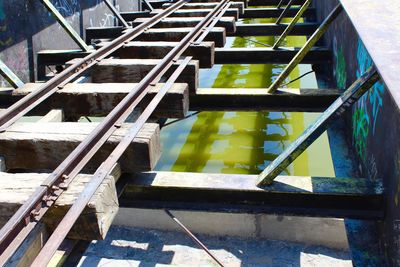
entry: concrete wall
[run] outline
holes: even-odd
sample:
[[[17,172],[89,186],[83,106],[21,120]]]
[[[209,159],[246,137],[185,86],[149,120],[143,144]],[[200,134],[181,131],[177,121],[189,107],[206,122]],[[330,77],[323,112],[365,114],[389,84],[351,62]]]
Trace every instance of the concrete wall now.
[[[351,111],[346,118],[348,143],[352,148],[359,165],[360,176],[370,179],[383,179],[387,199],[385,220],[379,225],[381,242],[390,266],[400,266],[400,157],[399,127],[400,123],[399,109],[394,102],[390,93],[383,83],[379,82],[371,89],[353,106]],[[334,55],[332,67],[330,71],[334,78],[329,86],[336,86],[340,88],[347,88],[373,63],[363,43],[360,39],[345,11],[338,18],[324,37],[324,43],[332,49]],[[313,1],[319,12],[319,21],[326,17],[338,2],[337,0],[326,0],[324,1]]]
[[[34,81],[36,72],[34,71],[36,60],[36,53],[41,50],[48,49],[73,49],[78,47],[65,32],[43,5],[40,0],[0,0],[0,59],[25,82]],[[111,12],[102,0],[50,0],[54,5],[80,35],[84,38],[84,28],[91,26],[110,26],[115,24],[115,19]],[[111,0],[120,11],[131,11],[138,10],[138,6],[139,0]],[[1,86],[8,86],[5,81],[1,80]]]

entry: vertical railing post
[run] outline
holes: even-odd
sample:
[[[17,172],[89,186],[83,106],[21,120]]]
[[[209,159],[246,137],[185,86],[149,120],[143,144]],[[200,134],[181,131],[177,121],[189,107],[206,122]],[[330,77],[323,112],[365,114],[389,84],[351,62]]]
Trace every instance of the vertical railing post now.
[[[80,36],[65,19],[49,0],[40,0],[48,10],[56,19],[68,34],[82,50],[87,52],[91,50],[90,49],[88,45],[84,42]]]
[[[296,66],[300,63],[315,44],[327,30],[331,24],[341,12],[344,8],[339,3],[334,9],[322,23],[305,44],[299,51],[282,72],[268,89],[268,93],[273,93],[277,90],[279,86],[287,77]]]
[[[6,79],[8,83],[15,88],[18,88],[23,86],[24,84],[16,75],[11,69],[9,69],[7,65],[6,66],[2,60],[0,60],[0,74]]]
[[[321,114],[319,118],[310,126],[292,143],[259,175],[257,186],[266,186],[272,183],[276,176],[277,176],[283,171],[300,155],[328,128],[331,122],[342,114],[379,80],[379,76],[375,67],[371,67],[358,79],[334,102],[328,108],[325,112]]]
[[[306,0],[304,4],[302,5],[300,9],[285,30],[278,39],[275,43],[272,48],[275,49],[279,47],[282,42],[292,30],[293,29],[295,25],[302,16],[309,6],[312,0]]]

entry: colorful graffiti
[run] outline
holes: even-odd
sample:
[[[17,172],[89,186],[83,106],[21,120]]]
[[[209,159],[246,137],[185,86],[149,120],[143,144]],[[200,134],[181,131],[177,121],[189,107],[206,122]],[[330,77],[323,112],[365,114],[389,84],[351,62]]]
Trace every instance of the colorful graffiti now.
[[[333,49],[335,61],[334,75],[335,75],[338,88],[343,89],[346,87],[347,76],[346,75],[346,63],[343,51],[343,47],[342,46],[338,47],[336,38],[334,38],[333,43]]]
[[[353,142],[359,156],[366,164],[365,156],[368,134],[371,132],[364,130],[372,127],[372,135],[376,134],[375,133],[378,116],[383,103],[382,99],[385,92],[384,86],[382,82],[377,82],[355,105],[353,112]],[[358,66],[356,73],[357,78],[361,76],[372,64],[373,62],[361,40],[358,40],[357,51],[357,60]]]
[[[57,0],[53,1],[53,4],[62,15],[64,17],[68,17],[76,15],[74,14],[79,14],[81,9],[80,4],[78,0]]]

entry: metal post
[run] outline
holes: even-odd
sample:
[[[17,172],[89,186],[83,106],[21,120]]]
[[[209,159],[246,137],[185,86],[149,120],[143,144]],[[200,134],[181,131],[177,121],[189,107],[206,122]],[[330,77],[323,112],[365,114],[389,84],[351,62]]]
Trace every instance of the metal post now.
[[[344,8],[339,3],[335,8],[322,23],[305,44],[285,68],[274,82],[268,89],[268,93],[273,93],[277,90],[279,86],[287,77],[291,72],[303,59],[315,44],[327,30],[329,26],[341,12]]]
[[[379,80],[379,76],[375,67],[371,67],[344,92],[327,110],[290,145],[259,175],[257,186],[266,186],[272,183],[276,176],[277,176],[284,170],[303,152],[328,128],[330,123],[341,115],[369,89]]]
[[[52,14],[64,29],[68,34],[82,50],[87,52],[91,50],[87,45],[82,39],[80,36],[64,18],[60,13],[49,0],[40,0],[45,6]]]
[[[15,88],[18,88],[23,86],[24,84],[16,75],[13,71],[7,67],[1,59],[0,61],[0,73],[10,84],[12,86]]]
[[[275,43],[272,48],[275,49],[279,47],[281,43],[293,29],[295,25],[302,16],[309,6],[312,0],[306,0],[291,22]]]
[[[116,10],[116,9],[108,0],[104,0],[105,3],[109,8],[112,12],[117,18],[125,28],[129,28],[129,26],[125,19],[122,17],[118,10]]]
[[[285,8],[282,12],[280,16],[278,18],[276,22],[276,24],[280,24],[281,21],[284,17],[291,7],[294,1],[295,0],[290,0],[288,4],[287,4]]]

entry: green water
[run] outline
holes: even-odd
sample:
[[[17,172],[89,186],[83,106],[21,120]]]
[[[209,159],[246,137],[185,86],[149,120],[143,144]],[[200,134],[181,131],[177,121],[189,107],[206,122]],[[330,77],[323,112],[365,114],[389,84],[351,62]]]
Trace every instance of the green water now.
[[[273,160],[298,136],[317,118],[319,114],[313,113],[283,112],[202,112],[197,115],[164,127],[161,132],[161,137],[163,153],[155,170],[166,171],[251,174],[256,174],[261,171]],[[200,71],[200,87],[206,88],[267,88],[285,66],[277,64],[226,64],[224,65],[216,65],[211,69],[205,69]],[[324,134],[283,173],[291,175],[333,176],[334,172],[327,135]],[[263,47],[261,43],[270,45],[274,44],[274,37],[257,37],[237,38],[228,38],[226,47]],[[315,76],[311,74],[291,84],[291,88],[317,88]],[[310,65],[300,65],[290,74],[289,81],[312,69]],[[286,46],[299,47],[305,42],[305,37],[289,37],[286,41]],[[271,22],[271,20],[252,20],[244,20],[243,23],[260,23]]]

